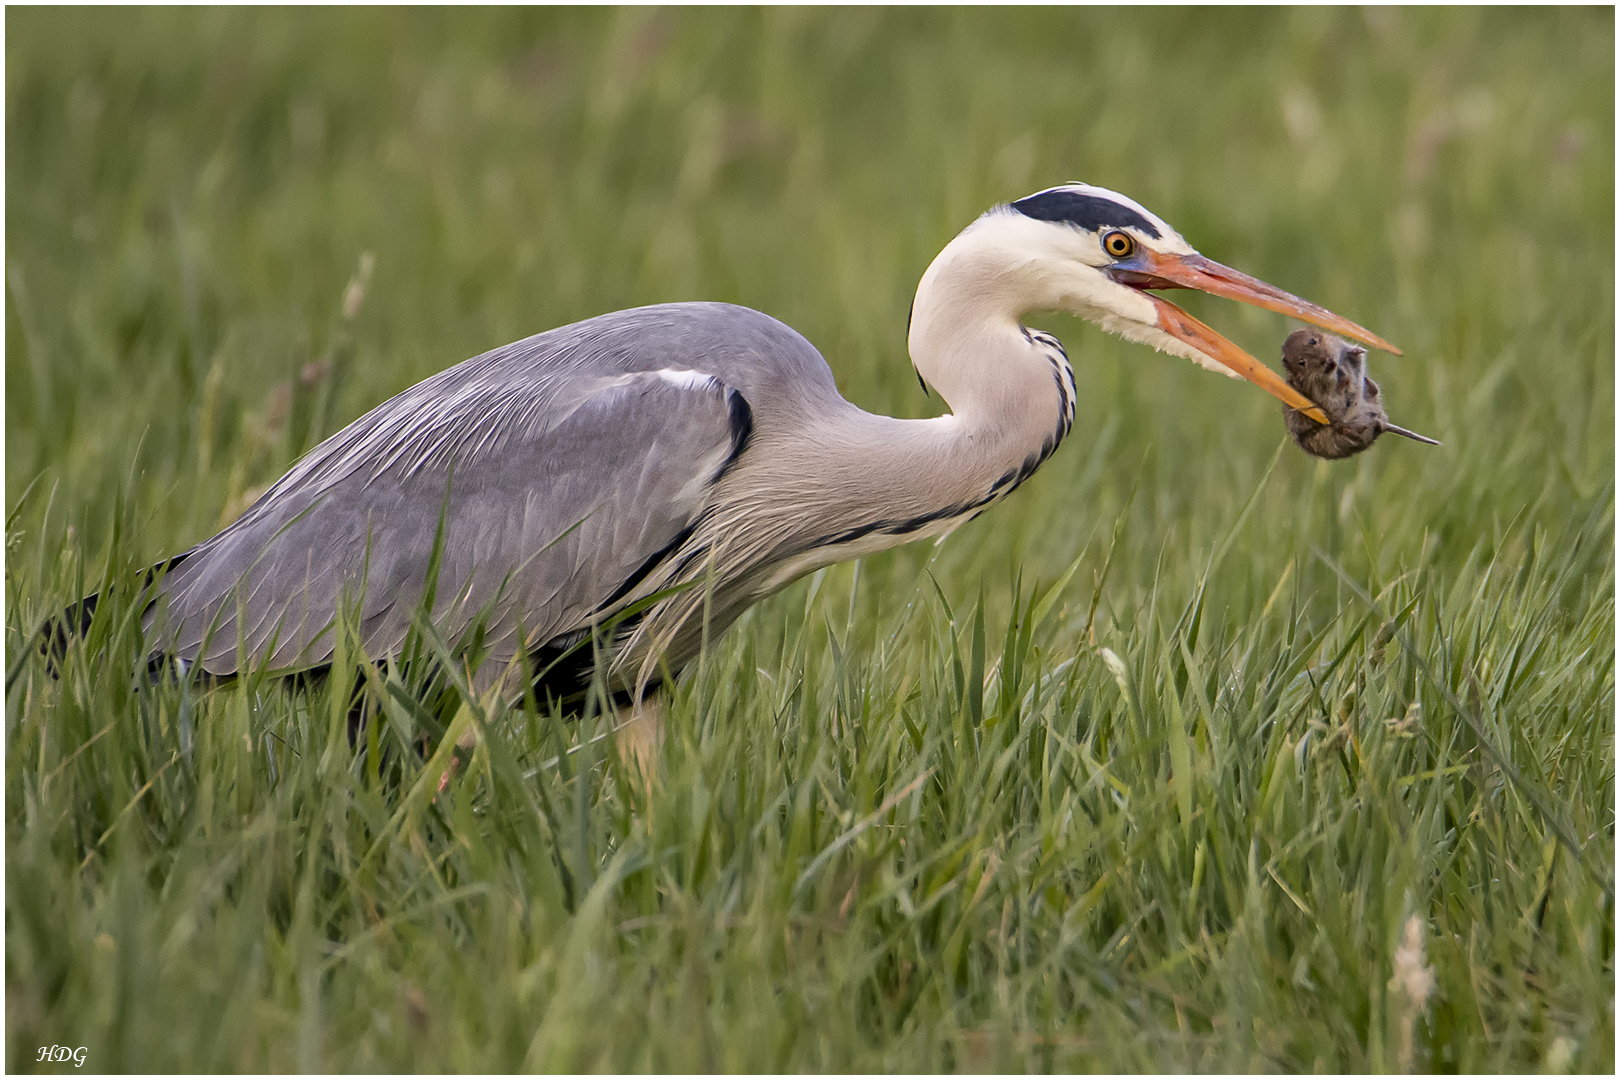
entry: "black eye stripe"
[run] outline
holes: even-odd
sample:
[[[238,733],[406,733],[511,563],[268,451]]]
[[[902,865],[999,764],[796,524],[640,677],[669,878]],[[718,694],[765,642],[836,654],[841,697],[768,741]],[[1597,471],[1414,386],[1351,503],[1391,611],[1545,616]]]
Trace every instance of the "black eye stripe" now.
[[[1105,198],[1060,188],[1036,194],[1011,203],[1012,208],[1029,217],[1041,220],[1067,223],[1088,231],[1096,231],[1106,228],[1135,228],[1145,236],[1155,239],[1161,238],[1161,232],[1150,220],[1131,208]]]

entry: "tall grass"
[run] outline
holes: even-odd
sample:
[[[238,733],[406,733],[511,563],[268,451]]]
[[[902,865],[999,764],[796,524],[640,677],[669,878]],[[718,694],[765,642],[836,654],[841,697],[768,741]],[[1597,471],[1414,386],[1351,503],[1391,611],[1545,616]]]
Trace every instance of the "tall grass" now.
[[[33,1069],[39,1046],[84,1046],[95,1069],[1607,1069],[1614,1056],[1613,11],[302,11],[7,12],[6,713],[7,1067]],[[823,349],[846,395],[871,410],[927,414],[902,347],[909,293],[938,246],[989,204],[1073,177],[1123,189],[1176,224],[1201,250],[1356,318],[1407,349],[1375,367],[1395,420],[1445,440],[1440,449],[1382,443],[1350,463],[1315,463],[1287,446],[1271,399],[1052,315],[1077,362],[1078,416],[1070,444],[1011,500],[950,538],[821,572],[746,615],[676,687],[659,775],[649,790],[615,757],[601,720],[420,692],[353,656],[326,686],[138,684],[138,572],[212,532],[305,449],[384,397],[465,355],[618,306],[688,298],[730,299],[783,317]],[[42,618],[97,587],[108,597],[55,676],[26,642]],[[1268,359],[1287,329],[1275,316],[1194,299],[1194,311]],[[462,776],[434,801],[446,725],[475,724],[485,736]],[[356,744],[346,722],[357,685],[379,712]]]

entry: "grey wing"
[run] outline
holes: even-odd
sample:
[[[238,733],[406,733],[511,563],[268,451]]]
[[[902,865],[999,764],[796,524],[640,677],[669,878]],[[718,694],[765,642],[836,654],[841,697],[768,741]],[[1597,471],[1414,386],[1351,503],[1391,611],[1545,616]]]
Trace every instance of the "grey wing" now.
[[[487,618],[486,642],[500,659],[586,625],[688,535],[707,504],[711,486],[747,442],[751,416],[742,394],[713,377],[690,371],[544,371],[529,379],[491,378],[490,365],[471,361],[402,394],[316,448],[235,524],[184,556],[166,577],[146,620],[160,647],[220,675],[237,672],[247,659],[280,672],[329,663],[333,648],[331,625],[340,604],[359,608],[364,646],[374,658],[398,648],[423,597],[441,519],[444,538],[432,612],[435,624],[453,638],[477,618]]]

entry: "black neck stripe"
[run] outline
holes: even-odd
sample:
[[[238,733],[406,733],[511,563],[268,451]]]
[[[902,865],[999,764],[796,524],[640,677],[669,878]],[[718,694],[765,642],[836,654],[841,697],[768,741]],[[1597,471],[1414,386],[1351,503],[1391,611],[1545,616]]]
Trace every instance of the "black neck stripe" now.
[[[1029,217],[1039,220],[1067,223],[1088,231],[1100,231],[1105,228],[1133,227],[1152,239],[1162,238],[1159,229],[1147,218],[1135,210],[1109,199],[1065,189],[1055,189],[1032,195],[1012,203],[1012,208]]]

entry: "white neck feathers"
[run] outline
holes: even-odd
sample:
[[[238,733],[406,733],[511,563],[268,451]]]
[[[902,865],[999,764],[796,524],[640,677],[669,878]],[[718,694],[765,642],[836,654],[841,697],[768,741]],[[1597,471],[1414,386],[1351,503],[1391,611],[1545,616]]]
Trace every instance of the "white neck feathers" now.
[[[1036,310],[1102,311],[1096,289],[1106,286],[1097,272],[1082,266],[1064,246],[1064,232],[1011,211],[989,213],[950,242],[925,272],[916,293],[907,343],[913,363],[923,380],[939,392],[951,409],[970,429],[1033,435],[1036,444],[1051,431],[1059,410],[1072,413],[1071,373],[1056,341],[1029,333],[1021,323],[1021,316]]]

